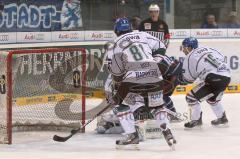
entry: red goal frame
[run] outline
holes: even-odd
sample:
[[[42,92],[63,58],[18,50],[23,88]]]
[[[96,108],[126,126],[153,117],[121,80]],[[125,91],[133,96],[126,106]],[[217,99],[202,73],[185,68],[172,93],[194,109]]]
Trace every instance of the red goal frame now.
[[[82,101],[81,100],[82,108],[82,125],[86,124],[85,123],[86,113],[86,73],[87,75],[86,68],[86,49],[84,48],[50,48],[48,49],[40,49],[18,50],[10,51],[7,56],[7,81],[6,81],[8,86],[7,90],[7,130],[8,140],[8,144],[12,144],[12,105],[13,99],[12,101],[13,95],[13,89],[12,84],[13,86],[12,67],[12,63],[13,55],[15,54],[19,54],[38,53],[45,54],[53,52],[57,52],[62,51],[60,52],[71,51],[81,51],[82,53],[82,79],[81,83],[82,87],[82,97],[81,95]],[[82,132],[85,132],[85,129],[83,129]]]

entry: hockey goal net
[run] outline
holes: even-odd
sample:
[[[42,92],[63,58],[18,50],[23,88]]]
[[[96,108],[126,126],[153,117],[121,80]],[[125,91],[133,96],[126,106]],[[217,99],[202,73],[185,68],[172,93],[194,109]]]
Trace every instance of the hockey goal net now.
[[[85,122],[85,98],[86,60],[86,53],[84,48],[56,48],[52,49],[41,49],[10,51],[4,51],[0,52],[0,143],[7,144],[12,144],[12,132],[15,131],[40,130],[64,130],[78,127]]]

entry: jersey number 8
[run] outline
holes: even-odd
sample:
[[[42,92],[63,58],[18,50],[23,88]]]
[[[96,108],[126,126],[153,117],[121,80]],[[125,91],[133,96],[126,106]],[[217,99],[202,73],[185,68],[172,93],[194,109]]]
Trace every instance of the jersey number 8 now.
[[[134,45],[130,46],[130,48],[129,49],[135,61],[139,61],[144,59],[143,58],[142,54],[144,54],[148,60],[148,57],[147,56],[144,52],[144,50],[142,45],[140,44],[138,45]]]

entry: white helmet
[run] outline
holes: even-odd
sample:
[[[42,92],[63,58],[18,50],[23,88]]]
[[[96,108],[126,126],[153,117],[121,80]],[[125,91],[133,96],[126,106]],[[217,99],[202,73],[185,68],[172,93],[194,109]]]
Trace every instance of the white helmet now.
[[[152,4],[150,5],[148,10],[151,11],[159,11],[160,9],[158,5],[156,4]]]

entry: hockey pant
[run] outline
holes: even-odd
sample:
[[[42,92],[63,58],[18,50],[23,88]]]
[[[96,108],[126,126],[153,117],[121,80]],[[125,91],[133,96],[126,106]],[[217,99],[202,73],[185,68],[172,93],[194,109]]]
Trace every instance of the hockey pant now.
[[[116,94],[115,94],[113,98],[114,100],[118,105],[118,107],[114,108],[114,111],[118,118],[126,134],[134,133],[136,131],[135,127],[134,123],[135,124],[133,112],[131,112],[130,107],[127,105],[121,104],[126,95],[131,92],[133,93],[137,93],[142,96],[144,97],[145,108],[146,108],[148,112],[152,112],[149,114],[152,115],[155,120],[156,120],[156,124],[161,128],[160,126],[163,124],[168,124],[168,119],[166,111],[164,111],[163,93],[162,88],[163,84],[161,80],[160,82],[154,83],[141,84],[125,82],[122,82],[119,87]]]
[[[214,74],[210,73],[212,74],[207,75],[205,81],[199,84],[195,87],[187,94],[186,99],[187,102],[190,107],[191,111],[191,120],[198,120],[200,117],[201,111],[200,102],[206,100],[211,107],[217,118],[221,118],[223,114],[224,110],[221,101],[223,94],[224,91],[229,84],[231,79],[230,77],[223,76]]]

